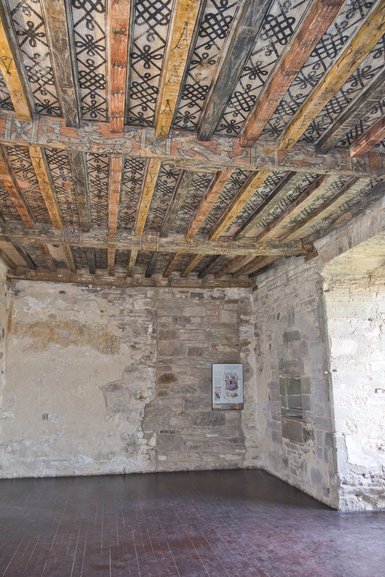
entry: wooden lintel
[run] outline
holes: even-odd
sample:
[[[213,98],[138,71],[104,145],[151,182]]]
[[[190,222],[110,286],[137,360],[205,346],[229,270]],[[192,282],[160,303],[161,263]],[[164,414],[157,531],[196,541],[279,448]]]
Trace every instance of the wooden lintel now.
[[[268,83],[258,99],[257,103],[248,120],[240,140],[243,146],[247,146],[256,141],[284,97],[289,87],[321,38],[333,21],[346,0],[315,0],[311,5],[303,20],[299,29],[291,41]]]
[[[218,172],[209,189],[202,200],[187,230],[186,235],[187,238],[193,238],[198,232],[203,225],[206,219],[222,192],[224,187],[234,171],[232,168],[219,172]]]
[[[155,189],[161,166],[161,161],[156,159],[150,159],[148,163],[144,184],[142,190],[135,224],[134,233],[138,237],[143,233],[149,210],[152,199]]]
[[[29,152],[32,162],[35,174],[39,184],[39,187],[52,223],[54,227],[59,230],[63,228],[63,224],[59,208],[57,204],[55,193],[52,186],[44,150],[40,147],[35,145],[29,146]]]
[[[151,278],[147,278],[143,275],[135,275],[132,277],[117,274],[113,277],[99,272],[95,275],[91,275],[86,273],[72,273],[65,271],[59,270],[55,272],[38,272],[23,268],[18,268],[7,272],[8,279],[31,280],[35,281],[73,283],[97,286],[138,287],[150,287],[167,288],[171,287],[180,288],[199,288],[203,289],[222,288],[252,288],[255,284],[253,280],[246,278],[234,278],[225,276],[220,279],[210,278],[205,279],[193,278],[186,279],[173,277],[166,279],[160,276],[153,275]]]
[[[229,206],[225,214],[211,232],[209,238],[212,240],[216,240],[222,236],[223,236],[227,229],[232,223],[236,217],[253,196],[258,188],[263,185],[264,182],[271,172],[267,169],[260,169],[258,173],[250,178]]]
[[[335,63],[329,70],[325,77],[318,84],[309,97],[298,111],[286,129],[279,143],[281,150],[287,150],[293,147],[307,129],[311,122],[341,88],[381,38],[385,31],[385,0],[380,0],[372,10],[358,31],[351,40]]]
[[[112,0],[109,13],[110,52],[109,50],[110,60],[110,124],[112,133],[122,133],[124,128],[125,114],[126,88],[128,61],[128,40],[131,4],[131,0]]]
[[[360,156],[366,153],[373,148],[380,142],[385,139],[385,117],[382,117],[372,125],[370,129],[359,138],[352,146],[350,150],[352,157]]]
[[[164,138],[168,136],[173,119],[187,59],[189,52],[190,46],[199,12],[200,3],[195,0],[175,0],[172,13],[172,17],[170,33],[165,55],[155,115],[155,131],[157,138]]]
[[[229,35],[228,41],[218,68],[217,76],[204,105],[199,127],[199,139],[208,141],[214,133],[228,101],[235,89],[242,70],[254,45],[266,12],[272,0],[251,0],[241,4]]]
[[[195,268],[201,261],[204,257],[201,255],[194,255],[190,260],[181,273],[180,277],[184,278],[188,276],[190,272],[192,272]]]
[[[67,17],[64,0],[41,0],[43,12],[45,16],[45,20],[49,25],[45,27],[48,41],[54,75],[57,80],[56,87],[58,98],[66,124],[73,127],[78,126],[80,121],[80,104],[79,89],[75,79],[73,68],[72,48],[68,33]]]
[[[227,137],[214,137],[208,142],[198,141],[194,133],[182,130],[172,131],[167,139],[157,142],[153,128],[125,127],[124,132],[121,136],[111,132],[109,124],[100,122],[83,122],[81,127],[77,128],[66,127],[63,120],[42,115],[28,123],[18,121],[13,113],[0,113],[0,144],[21,145],[37,144],[41,146],[61,149],[66,148],[70,155],[85,152],[128,155],[132,157],[155,159],[172,163],[179,167],[197,171],[204,170],[214,172],[228,168],[256,171],[263,167],[273,170],[301,172],[314,172],[319,174],[332,173],[353,176],[381,176],[385,174],[385,155],[373,151],[359,158],[351,158],[349,150],[338,148],[327,154],[316,153],[315,147],[301,142],[285,154],[279,152],[278,144],[270,141],[265,143],[260,139],[251,148],[241,148],[238,139]]]
[[[26,83],[21,72],[22,68],[18,56],[15,37],[13,37],[13,28],[7,20],[6,8],[2,2],[0,5],[0,65],[3,77],[8,89],[15,112],[15,115],[19,120],[30,121],[32,117],[31,111],[32,106],[27,95]]]
[[[84,153],[77,151],[69,150],[68,152],[73,182],[74,194],[78,210],[80,224],[83,231],[87,231],[90,230],[91,222],[88,189],[88,184],[86,164]]]
[[[120,230],[115,236],[110,238],[106,229],[96,228],[88,232],[69,230],[58,231],[46,225],[36,224],[34,230],[27,230],[19,224],[12,222],[0,227],[0,240],[56,244],[60,245],[67,244],[71,246],[83,248],[108,249],[109,246],[114,246],[117,250],[137,252],[141,251],[148,252],[175,253],[198,255],[222,255],[230,257],[240,255],[248,256],[267,255],[282,255],[287,256],[303,254],[304,250],[301,241],[296,241],[289,243],[272,240],[256,244],[254,237],[235,240],[209,240],[204,236],[197,236],[192,239],[186,239],[184,235],[176,234],[163,237],[155,233],[138,236]]]
[[[317,152],[326,153],[336,146],[343,137],[358,124],[363,115],[380,101],[385,93],[385,69],[380,72],[366,88],[360,93],[358,97],[350,103],[331,126],[322,136],[317,142],[316,146]]]
[[[10,166],[4,149],[0,145],[0,179],[7,190],[19,214],[25,225],[29,228],[33,228],[34,224],[34,220],[27,204],[17,184]]]

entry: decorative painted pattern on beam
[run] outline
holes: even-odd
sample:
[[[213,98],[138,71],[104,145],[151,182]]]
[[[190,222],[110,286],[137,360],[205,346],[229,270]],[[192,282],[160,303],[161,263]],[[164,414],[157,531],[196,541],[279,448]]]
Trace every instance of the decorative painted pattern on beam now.
[[[353,145],[350,150],[352,157],[360,156],[366,153],[376,146],[380,142],[385,138],[385,118],[383,117],[376,122],[372,126],[369,131],[363,134]]]
[[[243,149],[235,138],[215,137],[210,142],[199,142],[193,133],[185,131],[173,131],[167,139],[160,141],[155,138],[154,129],[128,127],[120,137],[110,131],[108,124],[88,122],[79,128],[66,127],[64,121],[42,116],[30,123],[19,122],[13,113],[0,115],[0,143],[28,145],[33,144],[55,148],[66,148],[70,151],[78,151],[111,154],[121,154],[139,158],[153,158],[175,163],[181,168],[187,167],[191,170],[218,170],[237,167],[252,171],[264,167],[274,170],[290,170],[300,172],[314,171],[320,174],[332,172],[354,176],[385,175],[385,155],[373,152],[358,158],[351,158],[348,150],[336,149],[328,154],[317,154],[314,146],[298,143],[292,150],[285,153],[280,152],[277,144],[258,141],[256,145]]]
[[[280,141],[280,149],[285,150],[290,150],[301,137],[313,119],[340,89],[352,73],[364,59],[385,32],[385,0],[380,0],[364,22],[356,34],[344,50],[334,65],[316,87],[304,104],[298,111],[286,129]]]
[[[128,58],[128,40],[131,4],[131,0],[112,0],[109,9],[109,26],[110,48],[109,54],[110,62],[110,124],[112,133],[120,133],[124,131],[125,111],[126,89]]]
[[[152,199],[158,178],[161,167],[161,162],[156,159],[150,159],[147,169],[145,180],[140,199],[134,232],[135,235],[140,236],[143,232]]]

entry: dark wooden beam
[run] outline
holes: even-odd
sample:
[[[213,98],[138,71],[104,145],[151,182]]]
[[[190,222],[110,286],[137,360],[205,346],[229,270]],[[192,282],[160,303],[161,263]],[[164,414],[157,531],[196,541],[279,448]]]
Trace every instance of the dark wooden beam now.
[[[93,276],[96,272],[96,256],[95,249],[91,248],[87,248],[85,249],[89,272]]]
[[[160,276],[154,275],[150,278],[147,278],[143,275],[136,275],[129,277],[117,274],[113,277],[98,272],[96,275],[92,275],[80,272],[76,274],[65,271],[59,270],[55,272],[43,272],[31,271],[25,268],[17,268],[7,272],[7,279],[31,280],[36,281],[73,283],[97,286],[140,287],[163,287],[212,289],[213,288],[249,288],[253,287],[255,283],[251,279],[245,278],[239,278],[224,277],[220,279],[210,278],[205,279],[193,278],[186,279],[173,277],[169,279],[165,279]]]
[[[256,141],[284,97],[291,84],[300,71],[319,41],[332,23],[341,8],[345,4],[345,0],[315,0],[309,8],[298,30],[291,41],[268,83],[264,88],[248,120],[240,140],[243,146],[249,146]]]
[[[241,3],[238,16],[229,37],[228,45],[220,62],[216,79],[210,91],[205,103],[199,126],[199,140],[209,140],[214,133],[227,103],[235,89],[245,63],[253,47],[264,17],[271,4],[271,0],[250,0]]]
[[[350,150],[351,152],[351,156],[354,157],[361,156],[366,153],[373,148],[380,142],[385,139],[385,117],[382,117],[372,125],[370,129],[357,140],[352,146]]]
[[[80,122],[80,103],[79,90],[73,70],[73,60],[71,43],[68,34],[67,17],[65,3],[61,0],[42,0],[42,9],[47,23],[46,30],[54,75],[57,80],[56,87],[59,103],[63,113],[66,124],[73,127],[78,126]]]
[[[353,100],[337,118],[336,120],[317,142],[316,146],[317,152],[326,153],[333,149],[344,136],[359,123],[361,118],[375,105],[382,99],[385,93],[385,68],[375,77],[374,81],[369,84],[364,91],[362,91],[357,99]]]
[[[340,56],[325,76],[318,84],[309,97],[297,112],[284,133],[280,141],[280,148],[285,151],[291,149],[302,136],[312,121],[340,89],[375,46],[385,32],[385,0],[379,0],[356,34],[345,48]]]
[[[18,186],[11,167],[9,163],[7,155],[4,148],[0,146],[0,179],[7,190],[24,224],[29,228],[33,228],[34,224],[34,219],[24,198]]]
[[[74,246],[84,248],[107,249],[112,244],[119,250],[127,251],[132,250],[148,252],[177,253],[188,254],[233,256],[242,255],[248,256],[267,255],[277,255],[290,256],[304,253],[301,241],[295,241],[291,243],[272,241],[268,241],[264,243],[256,243],[253,238],[246,238],[235,241],[227,240],[209,240],[204,236],[197,236],[192,239],[188,239],[183,235],[175,234],[167,237],[163,237],[156,233],[144,234],[137,236],[124,231],[120,231],[110,240],[107,230],[99,228],[86,232],[71,230],[69,235],[65,229],[59,231],[50,226],[36,224],[33,230],[27,229],[19,224],[13,222],[0,226],[0,240],[10,241],[45,243]]]
[[[78,210],[80,224],[83,231],[87,231],[90,230],[91,224],[91,220],[89,200],[86,161],[84,153],[77,151],[69,150],[68,152],[71,171],[73,179],[73,186],[74,194]]]
[[[166,140],[156,141],[154,130],[149,128],[126,127],[122,136],[112,133],[108,123],[84,122],[80,128],[65,127],[65,121],[41,115],[31,123],[19,122],[13,113],[0,113],[0,143],[25,145],[34,144],[55,148],[65,148],[73,153],[78,152],[91,152],[107,154],[127,155],[140,158],[151,158],[172,163],[181,168],[198,171],[203,170],[216,171],[228,168],[240,168],[251,171],[257,171],[262,167],[272,170],[282,170],[286,171],[345,174],[350,176],[385,175],[385,155],[373,151],[359,158],[351,158],[349,150],[335,149],[330,154],[317,154],[314,146],[299,143],[287,153],[280,153],[278,143],[259,141],[250,148],[241,148],[238,139],[226,137],[214,137],[208,142],[199,142],[194,134],[188,131],[172,131]]]

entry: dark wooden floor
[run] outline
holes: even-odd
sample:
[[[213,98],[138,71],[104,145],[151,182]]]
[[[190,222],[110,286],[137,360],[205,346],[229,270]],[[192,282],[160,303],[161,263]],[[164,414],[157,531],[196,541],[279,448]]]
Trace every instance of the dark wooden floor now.
[[[342,514],[326,508],[287,485],[260,471],[228,471],[59,479],[0,481],[0,577],[250,577],[385,577],[385,513]]]

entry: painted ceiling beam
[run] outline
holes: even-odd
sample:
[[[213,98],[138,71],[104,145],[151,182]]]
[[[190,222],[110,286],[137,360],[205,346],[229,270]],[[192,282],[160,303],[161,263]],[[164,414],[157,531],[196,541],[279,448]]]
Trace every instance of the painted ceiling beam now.
[[[162,72],[158,97],[155,114],[155,131],[157,138],[166,138],[170,131],[178,100],[191,43],[200,11],[200,3],[196,0],[175,0],[172,12],[172,18],[164,62],[162,66]]]
[[[322,37],[334,20],[346,0],[315,0],[309,8],[303,19],[299,29],[294,36],[277,66],[270,80],[264,88],[253,110],[250,115],[240,139],[242,146],[249,146],[259,138],[264,128],[275,112],[290,86]]]
[[[358,157],[368,152],[384,139],[385,139],[385,117],[382,117],[373,124],[368,131],[361,136],[352,146],[350,150],[352,157]]]
[[[359,158],[352,158],[348,150],[338,148],[327,154],[318,154],[313,146],[299,142],[291,151],[285,153],[280,151],[277,143],[259,141],[250,148],[241,148],[238,139],[227,137],[214,137],[210,142],[199,142],[194,134],[188,131],[172,131],[167,139],[160,141],[155,138],[154,130],[150,128],[126,127],[122,136],[110,132],[108,123],[90,122],[83,122],[81,127],[77,128],[66,127],[65,122],[56,118],[41,116],[28,123],[18,121],[13,113],[0,113],[0,144],[25,145],[35,144],[53,148],[66,149],[73,152],[91,152],[105,154],[119,154],[142,158],[152,158],[173,163],[179,167],[198,171],[203,170],[216,171],[228,168],[241,168],[245,170],[255,171],[263,167],[273,170],[288,170],[300,172],[330,173],[343,174],[354,176],[377,175],[385,175],[385,155],[373,151]]]
[[[297,112],[285,131],[279,143],[280,149],[284,151],[290,150],[302,136],[312,121],[342,87],[348,79],[375,46],[385,32],[385,0],[380,0],[372,10],[367,18],[326,75],[318,84],[309,97]]]
[[[14,37],[12,27],[8,19],[6,9],[2,2],[0,4],[0,52],[1,56],[0,63],[1,69],[15,112],[15,117],[19,120],[30,121],[32,117],[33,105],[28,94],[27,83],[23,75],[23,69],[19,57],[16,39]]]
[[[78,84],[75,78],[72,51],[72,43],[69,37],[68,31],[70,28],[67,23],[67,16],[65,4],[62,0],[41,0],[42,8],[45,20],[49,24],[46,29],[54,76],[57,80],[56,87],[59,103],[67,126],[75,127],[79,125],[80,121],[80,100]]]
[[[227,103],[235,89],[243,68],[251,52],[265,15],[271,4],[271,0],[251,0],[247,2],[241,2],[238,15],[230,33],[225,51],[219,65],[216,78],[205,102],[198,133],[200,140],[210,140],[221,118]]]
[[[114,155],[110,159],[109,170],[108,193],[108,236],[114,238],[118,229],[118,220],[120,200],[122,182],[123,162],[123,157]],[[114,274],[115,264],[116,248],[113,246],[109,246],[107,253],[108,266],[109,274]]]
[[[190,240],[186,239],[184,235],[176,234],[163,237],[156,233],[146,233],[138,236],[119,230],[116,236],[111,240],[108,234],[108,230],[96,228],[88,232],[70,230],[70,235],[65,228],[61,232],[48,225],[36,224],[35,228],[30,230],[13,222],[0,226],[0,240],[22,242],[46,243],[59,245],[66,244],[83,248],[107,249],[110,244],[114,244],[115,248],[123,251],[134,250],[148,252],[175,253],[189,254],[234,256],[241,255],[249,256],[264,255],[280,255],[289,256],[295,254],[303,254],[302,242],[297,240],[291,243],[272,241],[257,243],[252,238],[242,239],[236,241],[226,240],[208,240],[206,236],[197,236]]]
[[[322,136],[317,142],[316,149],[322,153],[326,153],[335,147],[344,136],[358,124],[363,116],[384,97],[385,91],[385,69],[383,69],[359,96],[348,105],[331,126]]]
[[[110,63],[109,67],[110,71],[110,122],[111,132],[116,133],[122,133],[124,129],[125,115],[126,92],[128,61],[128,42],[131,4],[131,0],[111,0],[109,12],[109,30],[110,46],[109,55]]]
[[[221,279],[210,278],[206,279],[192,278],[185,279],[173,277],[169,279],[151,277],[147,278],[143,275],[135,275],[133,278],[117,274],[113,277],[98,271],[97,275],[91,275],[80,272],[76,274],[63,271],[49,272],[37,271],[33,271],[23,268],[17,268],[7,272],[7,278],[48,282],[56,282],[73,283],[98,286],[135,287],[153,287],[166,288],[170,287],[181,288],[237,288],[241,287],[248,288],[253,287],[255,284],[252,279],[225,277]]]

